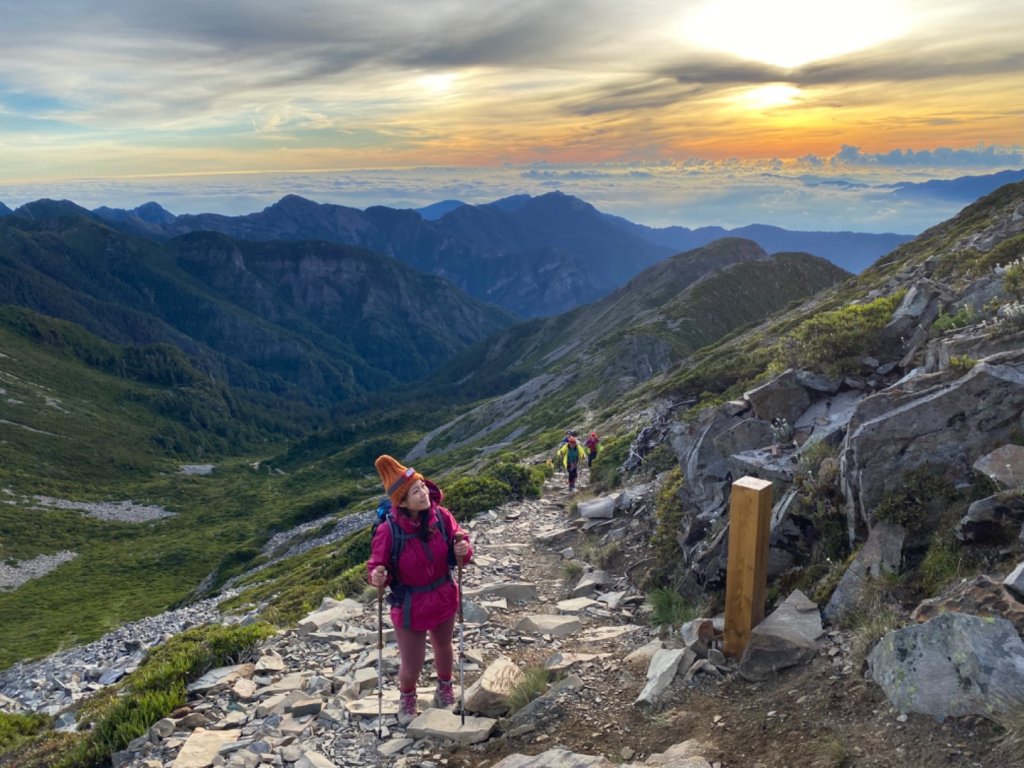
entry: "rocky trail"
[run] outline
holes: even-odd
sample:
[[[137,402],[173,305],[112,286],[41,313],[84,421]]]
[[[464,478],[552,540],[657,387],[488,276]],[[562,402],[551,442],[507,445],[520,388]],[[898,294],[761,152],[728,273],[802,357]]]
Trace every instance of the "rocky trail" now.
[[[612,517],[583,518],[577,509],[587,497],[587,469],[582,470],[580,491],[570,494],[560,473],[547,481],[543,498],[508,504],[468,523],[476,549],[475,562],[464,570],[466,716],[426,708],[433,690],[429,659],[421,681],[420,716],[404,729],[395,722],[397,656],[392,642],[383,649],[384,697],[378,700],[376,602],[329,601],[299,623],[267,640],[251,661],[213,671],[191,686],[189,705],[161,721],[112,759],[115,768],[204,768],[211,766],[306,768],[374,765],[401,768],[559,768],[663,765],[678,768],[838,768],[846,767],[987,768],[1022,765],[1000,745],[995,727],[981,718],[957,718],[940,725],[927,716],[896,714],[877,686],[865,680],[847,637],[828,629],[814,659],[756,684],[744,680],[725,659],[710,652],[670,672],[653,701],[637,701],[648,688],[651,660],[657,649],[684,649],[684,633],[652,628],[644,595],[626,574],[637,577],[647,559],[653,516],[653,486],[630,487],[628,505],[617,503]],[[59,695],[76,700],[114,679],[107,662],[80,660],[87,672],[69,666],[39,662],[16,678],[0,678],[0,691],[9,703],[35,702],[37,711]],[[525,707],[506,713],[510,670],[548,669],[551,686]],[[118,638],[121,663],[149,642],[124,632]],[[588,561],[601,559],[605,571]]]

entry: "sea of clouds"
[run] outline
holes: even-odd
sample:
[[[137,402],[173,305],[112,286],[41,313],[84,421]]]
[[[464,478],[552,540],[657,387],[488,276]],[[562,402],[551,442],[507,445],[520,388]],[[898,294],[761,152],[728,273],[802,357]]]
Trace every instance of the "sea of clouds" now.
[[[420,208],[449,199],[478,205],[517,194],[541,195],[555,190],[581,198],[604,212],[654,227],[679,226],[694,228],[713,225],[731,228],[758,223],[799,230],[918,233],[956,214],[977,196],[959,195],[952,186],[939,196],[926,188],[906,187],[937,179],[947,180],[1024,167],[1024,153],[983,147],[973,150],[896,151],[880,155],[864,154],[855,147],[844,147],[830,158],[806,156],[793,161],[732,159],[717,161],[694,160],[640,164],[564,165],[540,164],[486,168],[425,168],[334,170],[282,173],[251,173],[118,179],[86,179],[18,185],[0,185],[0,201],[12,208],[40,198],[68,199],[84,207],[132,208],[153,200],[174,214],[210,212],[237,216],[261,210],[290,193],[321,203],[331,203],[363,209],[377,204],[397,208]]]

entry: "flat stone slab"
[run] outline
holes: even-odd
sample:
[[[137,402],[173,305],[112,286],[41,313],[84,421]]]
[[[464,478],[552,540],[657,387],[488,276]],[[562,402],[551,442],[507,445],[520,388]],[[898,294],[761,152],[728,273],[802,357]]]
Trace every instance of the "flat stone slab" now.
[[[579,631],[582,627],[579,619],[573,616],[566,616],[543,614],[523,617],[515,626],[518,631],[531,632],[542,634],[549,634],[555,637],[563,637]]]
[[[406,737],[396,737],[387,740],[377,746],[377,752],[382,755],[388,757],[392,757],[400,754],[405,749],[415,743],[414,739]]]
[[[565,527],[547,531],[541,531],[534,536],[534,541],[540,544],[551,545],[563,538],[569,537],[575,533],[577,529],[570,527]]]
[[[346,710],[351,714],[366,717],[376,717],[378,713],[378,697],[375,691],[372,695],[365,696],[354,701],[345,703]],[[397,715],[399,708],[399,693],[397,689],[384,691],[381,703],[382,715]]]
[[[415,739],[431,737],[438,737],[452,740],[462,744],[475,744],[487,740],[497,724],[496,719],[466,715],[464,719],[448,710],[431,708],[423,712],[408,725],[406,732],[408,736]]]
[[[599,627],[587,630],[579,636],[579,641],[590,642],[598,642],[604,640],[613,639],[633,631],[641,629],[638,625],[628,624],[624,625]]]
[[[351,599],[345,599],[327,608],[311,613],[298,622],[299,631],[307,633],[317,631],[335,624],[341,624],[362,614],[365,608],[363,604]]]
[[[577,613],[588,608],[599,604],[598,601],[587,597],[580,597],[576,598],[564,600],[557,603],[556,607],[559,612],[567,614],[573,613]]]
[[[239,733],[237,730],[216,731],[197,728],[190,736],[173,762],[172,768],[206,768],[212,765],[214,759],[222,746],[236,740]]]
[[[219,686],[228,687],[234,684],[238,679],[251,677],[254,671],[254,665],[250,663],[215,668],[210,670],[187,686],[187,691],[191,693],[205,693]]]
[[[470,589],[464,590],[464,598],[471,599],[482,597],[500,597],[512,602],[523,602],[536,601],[538,597],[537,588],[535,584],[523,582],[497,582]]]
[[[578,663],[582,663],[593,660],[606,658],[611,655],[607,653],[596,654],[568,652],[557,653],[545,660],[544,664],[544,668],[550,671],[561,671],[569,668]]]
[[[279,680],[259,689],[257,695],[261,697],[270,696],[280,693],[288,693],[292,691],[301,690],[306,681],[311,677],[310,673],[302,672],[297,672],[284,676]]]

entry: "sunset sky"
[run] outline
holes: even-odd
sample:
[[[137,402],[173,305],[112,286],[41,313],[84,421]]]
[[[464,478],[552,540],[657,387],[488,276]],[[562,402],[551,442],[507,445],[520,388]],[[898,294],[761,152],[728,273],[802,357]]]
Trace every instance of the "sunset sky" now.
[[[67,198],[87,207],[131,207],[153,199],[175,213],[213,211],[235,214],[258,210],[288,193],[358,207],[379,204],[413,208],[451,197],[475,203],[524,192],[538,195],[556,188],[640,223],[737,226],[756,222],[805,229],[915,232],[958,210],[891,199],[880,185],[1024,169],[1024,1],[864,0],[854,3],[825,0],[630,0],[473,1],[465,0],[160,0],[0,0],[0,200],[11,207],[42,197]]]

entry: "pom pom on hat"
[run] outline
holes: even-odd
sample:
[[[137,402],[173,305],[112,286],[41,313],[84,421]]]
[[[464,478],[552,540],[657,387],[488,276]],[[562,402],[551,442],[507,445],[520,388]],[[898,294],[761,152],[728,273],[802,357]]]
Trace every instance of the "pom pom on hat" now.
[[[390,455],[380,455],[375,462],[375,466],[382,480],[385,494],[389,496],[393,504],[397,507],[404,498],[413,482],[424,479],[423,475],[411,467],[405,467]]]

